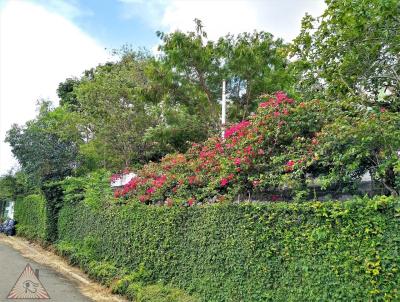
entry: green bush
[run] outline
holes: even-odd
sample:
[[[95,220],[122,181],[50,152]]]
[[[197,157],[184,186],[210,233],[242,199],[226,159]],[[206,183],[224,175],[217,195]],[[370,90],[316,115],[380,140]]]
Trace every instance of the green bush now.
[[[400,301],[400,200],[387,197],[380,197],[370,200],[364,199],[342,202],[309,203],[241,204],[221,204],[193,207],[164,207],[135,204],[124,206],[113,206],[99,211],[82,203],[77,205],[67,205],[60,211],[58,227],[61,246],[85,247],[92,261],[117,263],[121,277],[113,283],[113,290],[122,292],[139,301],[149,301],[142,288],[152,283],[172,284],[205,301]],[[140,267],[146,272],[142,277],[129,276],[129,272],[138,272]],[[158,292],[158,288],[149,288],[149,294]],[[186,301],[169,299],[160,301]],[[126,277],[120,272],[128,272]]]
[[[37,194],[33,194],[25,197],[25,198],[17,200],[15,204],[15,219],[17,223],[16,227],[18,235],[26,237],[29,239],[33,239],[43,241],[46,239],[46,211],[45,200],[43,196]]]
[[[46,236],[45,241],[52,243],[56,241],[58,237],[58,231],[57,227],[58,223],[58,214],[63,204],[63,197],[62,182],[59,181],[49,182],[42,185],[41,189],[45,198],[46,204]]]
[[[198,300],[188,295],[181,290],[174,288],[157,284],[154,285],[150,285],[140,288],[137,292],[135,299],[136,302],[194,302]]]

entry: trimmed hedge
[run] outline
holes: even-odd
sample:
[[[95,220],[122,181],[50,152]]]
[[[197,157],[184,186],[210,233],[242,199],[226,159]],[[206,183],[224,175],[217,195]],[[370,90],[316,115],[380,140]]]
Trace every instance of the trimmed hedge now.
[[[15,206],[15,219],[17,223],[16,227],[18,235],[26,237],[30,239],[35,239],[43,242],[46,238],[46,230],[47,226],[46,221],[46,202],[43,196],[38,194],[32,194],[34,195],[29,195],[22,199],[16,201]]]
[[[81,251],[73,254],[78,263],[93,261],[118,264],[118,269],[134,272],[144,267],[148,281],[172,284],[207,301],[400,301],[400,200],[388,197],[381,197],[371,200],[356,200],[348,202],[252,204],[221,204],[192,207],[164,207],[139,205],[113,206],[100,211],[81,204],[64,206],[59,213],[58,230],[60,247],[67,246],[67,254],[75,249]]]

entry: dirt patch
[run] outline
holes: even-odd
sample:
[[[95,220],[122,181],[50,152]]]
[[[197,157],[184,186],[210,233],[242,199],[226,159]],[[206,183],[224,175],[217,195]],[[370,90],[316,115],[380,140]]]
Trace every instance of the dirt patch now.
[[[20,252],[21,255],[43,265],[50,267],[74,283],[82,294],[94,301],[104,302],[108,301],[123,302],[129,301],[119,296],[111,294],[110,290],[92,281],[78,268],[70,266],[63,258],[50,251],[43,248],[39,245],[28,241],[25,239],[18,237],[8,237],[0,234],[0,240]]]

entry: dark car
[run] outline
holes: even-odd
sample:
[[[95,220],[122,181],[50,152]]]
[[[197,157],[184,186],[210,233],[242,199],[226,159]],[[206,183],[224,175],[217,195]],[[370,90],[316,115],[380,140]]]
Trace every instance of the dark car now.
[[[11,219],[7,219],[6,221],[1,224],[0,225],[0,232],[2,232],[9,236],[11,236],[15,235],[15,220]]]

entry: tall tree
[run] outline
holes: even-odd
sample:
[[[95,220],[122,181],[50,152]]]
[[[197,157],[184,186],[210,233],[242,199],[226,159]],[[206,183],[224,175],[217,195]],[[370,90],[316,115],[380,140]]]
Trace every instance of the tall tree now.
[[[40,104],[40,111],[38,115],[34,120],[28,121],[25,125],[21,126],[14,124],[11,129],[7,132],[6,142],[10,144],[13,153],[21,165],[23,170],[29,175],[38,183],[50,180],[57,180],[71,174],[73,170],[77,168],[78,164],[77,159],[77,146],[75,142],[65,135],[61,136],[58,126],[69,119],[58,120],[56,123],[57,115],[52,114],[52,110],[49,102],[45,101]]]
[[[295,39],[292,53],[297,59],[297,70],[300,74],[299,82],[301,90],[310,97],[326,97],[333,100],[344,98],[362,99],[370,105],[378,104],[390,110],[399,111],[400,107],[400,2],[396,0],[356,0],[326,0],[327,8],[321,17],[317,18],[307,15],[303,18],[301,34]],[[388,96],[380,97],[385,90]]]
[[[185,33],[177,31],[170,34],[158,33],[162,41],[160,48],[162,52],[161,61],[165,69],[170,71],[170,76],[164,77],[165,81],[171,81],[167,85],[177,87],[172,91],[179,92],[170,97],[183,98],[181,102],[189,102],[192,107],[199,108],[198,113],[204,112],[208,118],[208,122],[214,130],[219,128],[220,124],[218,120],[220,109],[218,101],[221,95],[221,87],[222,79],[227,80],[227,91],[231,103],[229,112],[231,122],[243,119],[256,109],[255,98],[262,93],[270,93],[280,90],[288,90],[292,85],[293,80],[287,67],[288,62],[285,50],[286,46],[281,39],[274,39],[271,34],[264,32],[243,33],[237,36],[228,35],[215,42],[207,39],[207,35],[200,20],[195,20],[196,26],[195,31]]]
[[[152,159],[152,152],[151,145],[144,141],[143,137],[146,129],[155,123],[152,107],[152,100],[144,98],[147,83],[147,79],[144,72],[147,62],[147,57],[137,53],[126,53],[120,61],[99,66],[82,77],[78,86],[74,90],[80,103],[81,128],[85,138],[86,144],[82,146],[81,150],[85,155],[94,157],[101,161],[101,166],[108,168],[119,168]]]

